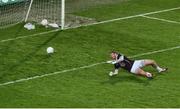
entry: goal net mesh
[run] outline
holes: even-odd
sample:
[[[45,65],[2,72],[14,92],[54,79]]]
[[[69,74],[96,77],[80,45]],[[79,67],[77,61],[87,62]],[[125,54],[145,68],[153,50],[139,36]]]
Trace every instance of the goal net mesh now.
[[[23,21],[25,17],[26,11],[27,13],[27,8],[29,4],[29,0],[0,0],[0,28],[9,27],[11,25],[19,23]]]
[[[34,21],[40,23],[43,19],[47,19],[49,21],[47,22],[60,24],[61,22],[61,0],[34,0],[32,4],[32,5],[28,19],[28,21]]]
[[[66,9],[65,14],[66,12],[65,17],[66,15],[65,20],[65,27],[67,28],[76,27],[78,26],[90,24],[98,22],[98,20],[94,17],[96,16],[93,16],[89,15],[89,11],[91,13],[95,12],[93,13],[98,13],[98,8],[104,7],[104,9],[106,5],[110,5],[121,1],[125,1],[123,0],[66,0]]]

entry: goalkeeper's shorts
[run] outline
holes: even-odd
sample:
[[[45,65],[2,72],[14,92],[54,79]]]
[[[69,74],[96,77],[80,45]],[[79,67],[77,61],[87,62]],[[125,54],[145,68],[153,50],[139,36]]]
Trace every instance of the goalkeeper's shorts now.
[[[144,67],[145,65],[144,60],[136,60],[133,65],[130,72],[135,74],[139,73],[136,71],[140,68]]]

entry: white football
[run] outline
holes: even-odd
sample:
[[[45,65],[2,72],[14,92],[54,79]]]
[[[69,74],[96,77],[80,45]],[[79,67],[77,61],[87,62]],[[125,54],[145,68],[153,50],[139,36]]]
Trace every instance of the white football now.
[[[43,26],[47,26],[48,24],[48,23],[47,19],[43,19],[41,22],[41,23]]]
[[[47,53],[50,54],[54,53],[54,48],[50,47],[47,48]]]

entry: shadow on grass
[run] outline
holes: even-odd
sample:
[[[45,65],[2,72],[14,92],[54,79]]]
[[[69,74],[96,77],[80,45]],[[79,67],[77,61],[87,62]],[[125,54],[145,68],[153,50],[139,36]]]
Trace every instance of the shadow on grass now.
[[[56,37],[59,33],[61,31],[59,31],[54,34],[49,38],[43,42],[43,43],[36,47],[36,49],[30,50],[31,52],[25,56],[23,57],[22,58],[22,59],[17,62],[15,62],[17,63],[11,66],[10,65],[8,69],[6,69],[6,72],[9,72],[7,73],[3,73],[3,75],[1,75],[0,79],[2,79],[6,76],[13,75],[14,70],[18,67],[22,65],[27,61],[30,60],[35,56],[36,56],[36,54],[40,49],[44,47],[55,38],[56,38]],[[42,56],[42,58],[48,58],[48,56]]]
[[[126,83],[124,82],[128,83],[132,82],[135,83],[133,82],[138,83],[145,85],[149,85],[151,83],[148,83],[152,80],[146,78],[142,79],[142,77],[134,76],[136,75],[122,76],[123,75],[119,76],[118,75],[116,76],[110,77],[108,76],[109,79],[106,81],[101,82],[101,84],[109,84],[114,85],[118,83]]]

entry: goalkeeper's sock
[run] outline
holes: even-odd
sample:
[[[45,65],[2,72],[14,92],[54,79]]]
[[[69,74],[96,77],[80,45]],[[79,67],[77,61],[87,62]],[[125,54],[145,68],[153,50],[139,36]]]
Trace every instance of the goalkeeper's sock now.
[[[168,68],[160,68],[162,69],[158,71],[159,73],[164,72],[168,70]]]
[[[163,69],[158,66],[156,68],[158,72],[161,72]]]

